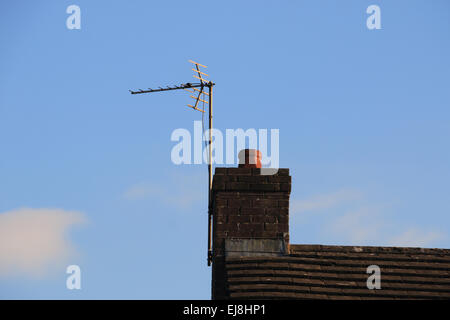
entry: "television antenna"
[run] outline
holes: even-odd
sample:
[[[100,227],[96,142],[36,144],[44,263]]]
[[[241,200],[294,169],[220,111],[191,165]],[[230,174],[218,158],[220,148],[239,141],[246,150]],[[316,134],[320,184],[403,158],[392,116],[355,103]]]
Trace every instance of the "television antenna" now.
[[[182,89],[189,92],[191,98],[195,99],[194,105],[188,104],[186,105],[196,111],[202,112],[204,114],[206,112],[205,108],[205,104],[207,104],[209,108],[209,130],[208,149],[209,153],[208,164],[208,182],[209,186],[208,199],[208,252],[207,256],[208,266],[210,266],[212,261],[212,245],[211,241],[212,227],[212,216],[213,212],[212,205],[212,147],[212,133],[213,125],[212,121],[213,115],[213,86],[216,84],[207,79],[208,75],[199,68],[208,68],[204,65],[190,60],[188,61],[196,67],[191,70],[195,72],[194,77],[201,82],[193,83],[186,83],[178,85],[162,87],[155,89],[149,88],[145,90],[139,89],[135,91],[129,90],[131,94],[140,94],[176,90],[180,90]],[[200,103],[202,104],[202,108],[200,108]]]

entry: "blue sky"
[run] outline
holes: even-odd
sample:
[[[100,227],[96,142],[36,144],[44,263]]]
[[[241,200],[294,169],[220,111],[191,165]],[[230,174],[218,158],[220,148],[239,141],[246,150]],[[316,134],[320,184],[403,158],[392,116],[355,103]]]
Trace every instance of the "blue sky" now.
[[[290,234],[292,243],[450,247],[450,89],[450,5],[447,0],[421,1],[305,1],[114,1],[3,1],[0,5],[0,225],[2,245],[0,253],[0,298],[117,299],[210,299],[210,269],[206,264],[207,217],[206,212],[207,171],[205,165],[174,165],[170,159],[172,130],[182,127],[192,131],[194,121],[201,116],[185,106],[190,98],[183,92],[133,96],[127,90],[194,81],[188,58],[207,65],[210,78],[216,83],[214,122],[216,128],[276,128],[280,130],[280,167],[290,168],[293,181]],[[67,290],[65,267],[70,264],[82,267],[82,290]],[[81,30],[66,29],[67,7],[73,3],[81,7]],[[381,7],[381,30],[368,30],[366,8],[373,3]],[[33,232],[44,232],[55,246],[48,249],[48,257],[36,253]]]

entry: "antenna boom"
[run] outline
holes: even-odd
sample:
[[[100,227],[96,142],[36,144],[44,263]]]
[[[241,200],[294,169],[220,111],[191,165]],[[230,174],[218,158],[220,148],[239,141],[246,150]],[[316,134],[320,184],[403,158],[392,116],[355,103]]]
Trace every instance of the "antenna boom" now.
[[[129,90],[131,94],[139,94],[146,93],[159,92],[163,91],[176,90],[190,88],[196,88],[205,86],[205,84],[199,83],[187,83],[176,86],[173,86],[171,87],[154,89],[150,88],[147,90],[142,90],[140,89],[136,91],[130,90]]]

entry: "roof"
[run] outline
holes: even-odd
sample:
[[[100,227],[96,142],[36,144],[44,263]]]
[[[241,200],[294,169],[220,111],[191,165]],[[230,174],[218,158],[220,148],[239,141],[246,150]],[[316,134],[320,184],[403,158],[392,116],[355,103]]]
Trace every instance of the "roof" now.
[[[229,256],[225,258],[226,285],[229,298],[244,299],[401,299],[450,299],[450,249],[432,249],[388,247],[304,245],[290,245],[290,255],[270,257],[245,256],[241,257]],[[366,273],[369,265],[376,265],[380,267],[381,273],[381,289],[367,289],[367,279],[371,274]]]

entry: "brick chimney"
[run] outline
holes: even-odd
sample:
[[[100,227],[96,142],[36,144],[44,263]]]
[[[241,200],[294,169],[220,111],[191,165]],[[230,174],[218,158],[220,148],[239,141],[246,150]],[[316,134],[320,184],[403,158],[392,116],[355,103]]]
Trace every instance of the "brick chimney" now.
[[[260,152],[256,150],[245,150],[245,164],[241,163],[238,168],[216,168],[213,180],[213,234],[212,299],[220,299],[226,296],[226,273],[224,267],[224,259],[228,256],[274,256],[289,254],[289,199],[291,188],[291,178],[289,174],[289,169],[279,169],[275,175],[261,175]]]

